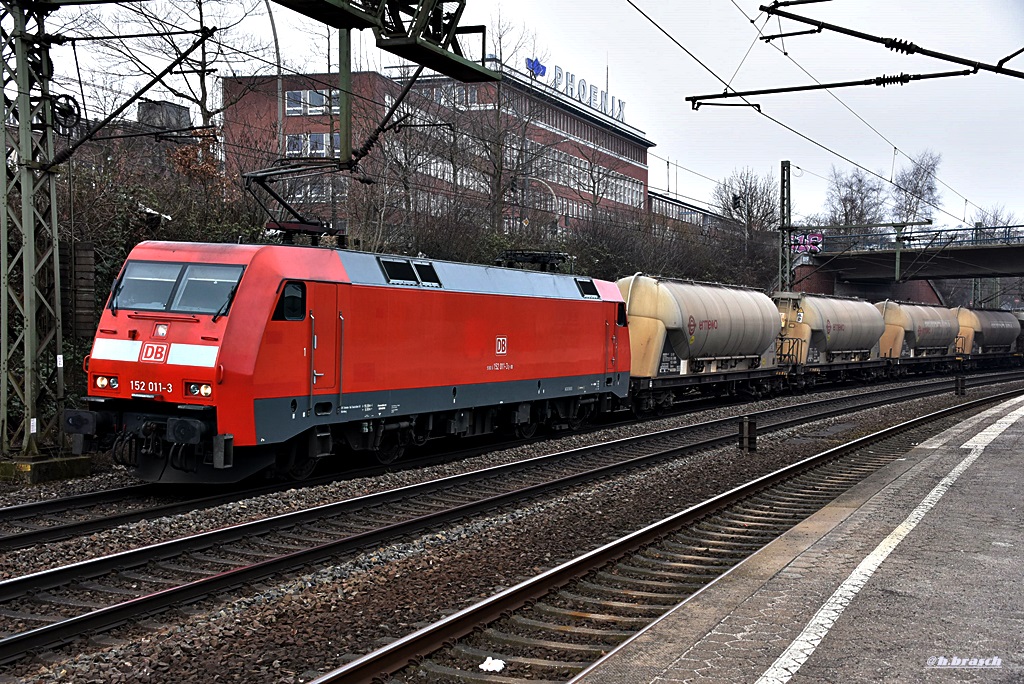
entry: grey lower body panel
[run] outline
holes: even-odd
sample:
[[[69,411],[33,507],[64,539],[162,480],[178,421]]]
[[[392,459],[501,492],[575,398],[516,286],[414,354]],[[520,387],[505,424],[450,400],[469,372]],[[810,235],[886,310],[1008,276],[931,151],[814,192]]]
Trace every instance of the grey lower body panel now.
[[[309,396],[255,400],[254,405],[257,444],[280,443],[314,426],[384,419],[397,419],[406,416],[537,401],[608,394],[624,397],[629,393],[629,373],[614,373],[597,375],[464,385],[353,393],[314,395],[312,403]]]

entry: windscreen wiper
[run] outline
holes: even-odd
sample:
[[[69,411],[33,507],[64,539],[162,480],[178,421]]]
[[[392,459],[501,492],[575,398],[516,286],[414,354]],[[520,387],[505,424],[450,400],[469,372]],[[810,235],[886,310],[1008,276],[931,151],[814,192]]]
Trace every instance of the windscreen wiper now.
[[[118,311],[117,304],[117,298],[123,286],[123,281],[115,282],[111,289],[112,289],[112,294],[110,304],[110,308],[112,315],[116,316]]]
[[[225,315],[237,291],[238,283],[236,282],[230,290],[225,301],[213,316],[212,322],[216,322],[219,317]]]

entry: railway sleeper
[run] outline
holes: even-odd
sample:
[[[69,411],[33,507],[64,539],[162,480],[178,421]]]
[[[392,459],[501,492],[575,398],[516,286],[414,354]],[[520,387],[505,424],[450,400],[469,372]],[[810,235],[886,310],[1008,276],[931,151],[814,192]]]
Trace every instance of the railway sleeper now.
[[[738,526],[732,526],[711,522],[699,522],[690,529],[697,531],[714,539],[743,541],[751,539],[770,539],[776,536],[775,529],[786,529],[785,524],[781,522],[772,529],[768,530],[760,528]]]
[[[664,581],[672,585],[688,590],[694,590],[705,585],[714,579],[715,575],[705,575],[686,573],[678,573],[662,568],[645,568],[640,566],[622,563],[618,563],[615,567],[616,573],[622,573],[630,577],[635,576],[639,579],[646,578],[652,578],[658,581]]]
[[[663,603],[671,603],[674,607],[687,594],[680,594],[630,589],[595,583],[591,581],[581,580],[575,585],[575,589],[582,589],[600,595],[609,595],[619,599],[624,598],[634,599],[638,601],[657,601]]]
[[[733,512],[719,516],[723,523],[722,527],[730,529],[753,530],[773,530],[778,529],[782,520],[765,517],[759,518],[755,516],[743,515]]]
[[[734,564],[733,560],[726,558],[716,558],[703,555],[688,553],[680,553],[674,552],[660,546],[656,547],[649,547],[643,551],[644,557],[652,557],[656,559],[665,558],[687,565],[691,565],[695,567],[720,568],[726,568],[730,567]]]
[[[597,579],[613,585],[618,584],[652,590],[659,590],[663,592],[667,595],[682,596],[689,596],[692,592],[680,583],[666,581],[648,580],[621,575],[605,571],[601,571],[597,573]]]
[[[663,568],[681,571],[689,571],[694,577],[707,577],[712,578],[717,576],[732,566],[728,563],[718,564],[705,564],[689,562],[681,562],[666,560],[651,556],[645,552],[643,552],[632,557],[633,562],[644,564],[648,564],[653,568]]]
[[[501,659],[507,662],[533,668],[566,670],[578,673],[588,666],[589,662],[573,661],[556,661],[512,655],[510,656],[502,655]],[[452,650],[455,655],[463,656],[468,660],[478,662],[495,654],[491,652],[473,647],[458,642]]]
[[[487,628],[482,633],[486,638],[499,644],[516,648],[529,649],[543,649],[556,653],[562,653],[567,652],[595,659],[603,655],[608,649],[598,645],[573,643],[549,640],[505,632],[494,628]]]
[[[84,591],[97,592],[115,595],[137,597],[145,593],[137,589],[116,586],[94,582],[79,582],[73,588]]]
[[[442,681],[454,681],[469,682],[477,684],[508,684],[519,680],[509,677],[469,671],[445,666],[430,660],[426,660],[418,665],[420,671],[442,679]],[[530,679],[539,684],[557,684],[558,680],[540,680]]]
[[[609,600],[592,597],[566,590],[559,590],[557,596],[575,605],[593,606],[598,608],[626,612],[642,612],[653,618],[657,617],[674,608],[676,604],[643,604]]]
[[[632,636],[635,632],[631,630],[604,629],[592,627],[585,627],[578,624],[564,624],[548,622],[525,617],[518,614],[514,614],[508,618],[509,623],[518,628],[530,631],[577,637],[585,637],[598,639],[614,643],[622,641]]]
[[[571,621],[580,619],[598,623],[609,623],[630,626],[639,629],[650,623],[650,619],[642,617],[617,615],[608,613],[597,613],[563,608],[541,602],[533,605],[533,611],[544,615]]]
[[[674,534],[672,538],[676,548],[692,551],[705,551],[717,554],[749,555],[752,550],[760,549],[765,544],[756,542],[745,542],[710,538],[702,536],[695,532]],[[665,542],[669,548],[674,548],[669,542]]]

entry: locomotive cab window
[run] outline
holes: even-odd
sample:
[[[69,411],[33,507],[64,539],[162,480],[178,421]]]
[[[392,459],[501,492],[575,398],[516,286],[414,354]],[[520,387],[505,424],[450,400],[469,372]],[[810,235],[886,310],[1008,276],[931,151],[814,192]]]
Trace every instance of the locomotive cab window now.
[[[616,322],[617,326],[622,327],[627,326],[628,320],[626,310],[626,306],[624,302],[619,302],[617,306],[617,318]]]
[[[595,284],[592,280],[577,278],[575,282],[584,298],[591,299],[599,299],[600,297]]]
[[[171,304],[171,310],[184,312],[226,314],[241,274],[241,267],[234,267],[200,264],[187,264],[184,269],[181,280]]]
[[[300,321],[305,319],[305,287],[304,283],[298,282],[287,282],[283,288],[273,316],[273,320],[285,320]]]
[[[121,279],[115,284],[110,301],[110,308],[114,310],[121,309],[198,314],[210,314],[220,316],[226,315],[244,268],[238,265],[130,261],[126,265]]]

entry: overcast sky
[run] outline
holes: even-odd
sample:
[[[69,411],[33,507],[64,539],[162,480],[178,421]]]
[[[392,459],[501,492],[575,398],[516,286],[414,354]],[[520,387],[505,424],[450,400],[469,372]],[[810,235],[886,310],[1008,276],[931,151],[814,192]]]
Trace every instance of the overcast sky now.
[[[953,225],[976,220],[982,210],[1002,207],[1024,224],[1024,79],[987,72],[886,87],[867,86],[751,97],[772,120],[749,107],[704,107],[695,112],[685,97],[723,92],[722,79],[740,91],[865,79],[902,73],[923,74],[964,69],[947,61],[893,52],[878,44],[831,32],[793,37],[770,43],[758,40],[760,27],[768,35],[811,28],[797,22],[768,18],[758,10],[761,0],[469,0],[461,25],[504,23],[531,36],[536,47],[530,50],[548,66],[548,79],[555,65],[603,88],[607,72],[610,94],[626,102],[625,121],[655,143],[649,158],[651,188],[706,204],[716,182],[747,166],[760,175],[778,175],[782,159],[793,163],[794,221],[821,211],[831,167],[848,173],[858,164],[889,180],[894,169],[908,164],[908,157],[930,150],[943,156],[938,175],[943,200],[936,224]],[[1024,0],[834,0],[785,8],[790,12],[871,34],[910,41],[924,48],[992,65],[1024,47]],[[313,71],[327,69],[326,29],[274,4],[289,68]],[[392,57],[375,49],[371,31],[354,34],[354,68],[375,68]],[[270,27],[265,15],[248,23],[254,33]],[[1024,53],[1005,64],[1024,73]]]
[[[930,150],[943,155],[939,172],[943,201],[936,223],[953,225],[995,206],[1003,206],[1024,224],[1024,79],[989,73],[914,82],[901,86],[870,86],[750,97],[767,114],[811,140],[806,139],[746,107],[703,107],[695,112],[684,97],[723,92],[723,84],[672,41],[677,41],[722,79],[739,91],[813,84],[861,80],[900,73],[917,74],[963,70],[960,65],[931,58],[898,54],[878,44],[831,32],[787,38],[783,55],[780,42],[756,40],[766,19],[757,0],[706,0],[699,2],[632,1],[651,21],[625,0],[559,1],[543,0],[469,0],[462,24],[506,22],[523,25],[535,33],[538,53],[580,76],[603,85],[607,64],[611,94],[627,101],[626,121],[656,143],[650,158],[650,186],[707,201],[715,182],[744,167],[778,178],[781,159],[793,163],[794,219],[819,211],[824,201],[827,178],[833,165],[848,173],[855,163],[890,179],[893,167],[908,164],[906,156]],[[871,34],[908,40],[923,48],[993,65],[1024,46],[1024,0],[833,0],[785,8],[790,12]],[[773,17],[763,31],[767,35],[812,28]],[[1024,72],[1024,53],[1004,65]]]

